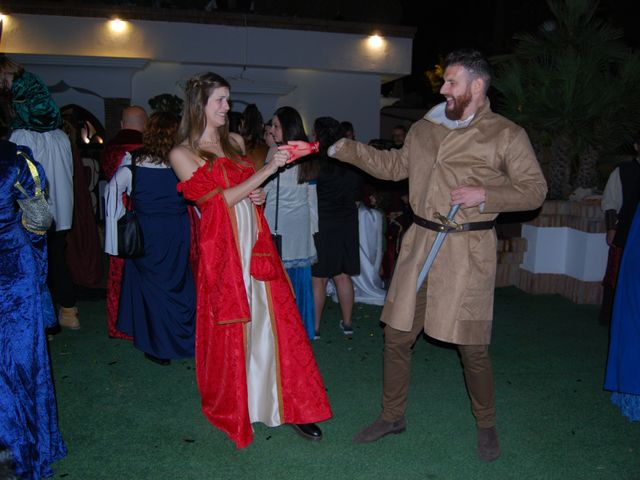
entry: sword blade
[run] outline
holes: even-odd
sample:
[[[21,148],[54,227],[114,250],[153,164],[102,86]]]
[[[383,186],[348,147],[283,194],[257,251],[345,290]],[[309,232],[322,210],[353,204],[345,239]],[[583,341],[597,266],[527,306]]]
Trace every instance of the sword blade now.
[[[446,232],[438,232],[421,270],[418,277],[417,284],[417,292],[423,284],[430,269],[448,233]],[[455,205],[450,208],[447,217],[448,220],[453,220],[458,212],[460,205]]]

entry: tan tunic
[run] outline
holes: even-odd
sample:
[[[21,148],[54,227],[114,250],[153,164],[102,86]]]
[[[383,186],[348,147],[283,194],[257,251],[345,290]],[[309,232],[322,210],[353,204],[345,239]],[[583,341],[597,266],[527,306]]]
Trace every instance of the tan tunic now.
[[[412,126],[401,150],[381,151],[369,146],[348,140],[335,152],[334,157],[357,166],[379,178],[393,180],[409,179],[409,200],[414,213],[433,222],[436,211],[446,216],[450,207],[450,192],[460,185],[483,186],[487,192],[482,213],[481,206],[460,210],[455,220],[461,223],[493,220],[499,212],[531,210],[541,205],[547,193],[546,183],[526,133],[522,128],[503,117],[492,112],[487,100],[466,128],[452,129],[432,121],[429,113]],[[493,230],[453,233],[448,235],[428,275],[427,305],[423,327],[429,336],[450,343],[468,345],[485,345],[490,343],[493,312],[493,301],[496,267],[496,234]],[[406,232],[380,320],[399,330],[410,332],[414,316],[417,277],[437,233],[414,224]]]

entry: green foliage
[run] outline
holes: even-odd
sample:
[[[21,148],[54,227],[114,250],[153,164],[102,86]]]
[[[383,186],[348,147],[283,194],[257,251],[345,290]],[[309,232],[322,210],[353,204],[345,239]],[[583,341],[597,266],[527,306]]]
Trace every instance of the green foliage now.
[[[179,118],[181,114],[183,106],[183,100],[178,97],[179,96],[168,94],[159,94],[149,99],[148,103],[153,111],[158,112],[167,112],[172,114]]]
[[[497,104],[500,111],[529,130],[538,149],[549,147],[556,136],[564,135],[570,140],[571,150],[567,153],[569,158],[549,158],[549,162],[558,162],[570,165],[570,175],[562,192],[550,192],[552,197],[562,197],[574,187],[596,187],[585,183],[595,182],[596,175],[585,171],[586,165],[582,158],[595,150],[601,155],[615,150],[630,143],[640,128],[640,57],[622,42],[622,31],[596,16],[598,3],[594,0],[549,0],[548,4],[555,17],[555,22],[546,22],[534,33],[522,33],[515,36],[516,44],[511,54],[492,58],[496,68],[495,87],[501,94]]]

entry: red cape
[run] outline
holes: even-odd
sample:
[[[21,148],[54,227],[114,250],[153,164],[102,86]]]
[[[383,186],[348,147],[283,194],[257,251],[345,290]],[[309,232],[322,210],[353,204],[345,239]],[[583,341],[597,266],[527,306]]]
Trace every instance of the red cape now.
[[[136,130],[124,129],[119,131],[113,139],[106,144],[100,159],[100,169],[104,178],[109,181],[119,167],[126,152],[131,152],[142,146],[143,140],[143,134]]]

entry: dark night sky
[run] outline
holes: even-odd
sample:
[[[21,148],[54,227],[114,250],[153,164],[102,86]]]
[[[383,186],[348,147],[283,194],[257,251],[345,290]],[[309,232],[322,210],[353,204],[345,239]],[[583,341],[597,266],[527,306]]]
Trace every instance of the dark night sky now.
[[[403,24],[419,27],[414,41],[413,62],[413,73],[420,73],[433,67],[439,55],[443,55],[452,50],[463,47],[472,47],[480,49],[488,56],[509,51],[513,43],[511,39],[515,33],[526,31],[533,32],[546,20],[554,18],[545,0],[457,0],[453,2],[440,1],[434,2],[403,0]],[[640,30],[637,25],[636,16],[632,15],[633,3],[629,1],[613,0],[601,0],[599,4],[598,17],[602,19],[608,19],[615,25],[624,29],[625,39],[629,45],[637,47],[640,42]],[[425,8],[428,14],[421,14]]]
[[[403,7],[403,24],[417,27],[413,48],[412,76],[402,79],[404,92],[419,92],[427,96],[424,100],[429,102],[430,90],[425,82],[424,72],[434,67],[440,56],[458,48],[477,48],[488,56],[510,52],[514,44],[512,35],[525,31],[534,33],[544,21],[554,18],[545,0],[466,0],[428,2],[419,0],[399,0]],[[598,9],[597,18],[608,20],[614,25],[624,30],[626,44],[636,48],[640,45],[640,30],[637,26],[636,16],[632,15],[633,5],[632,1],[622,0],[600,0]],[[389,94],[393,84],[383,86],[383,93]],[[429,13],[423,14],[424,8]]]

